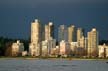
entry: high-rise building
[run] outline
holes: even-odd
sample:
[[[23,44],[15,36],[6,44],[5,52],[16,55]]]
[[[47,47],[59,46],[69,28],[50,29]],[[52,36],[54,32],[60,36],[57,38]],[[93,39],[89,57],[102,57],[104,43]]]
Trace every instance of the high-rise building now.
[[[40,54],[40,49],[41,35],[41,26],[38,20],[36,18],[35,22],[32,22],[31,27],[31,43],[29,47],[31,47],[29,49],[30,55],[35,56],[39,56]]]
[[[82,28],[78,28],[77,31],[77,42],[79,42],[79,41],[83,36],[84,38],[84,30]]]
[[[79,56],[86,56],[87,54],[87,37],[86,39],[83,35],[78,41],[78,45],[77,52]]]
[[[84,36],[80,38],[78,42],[79,46],[79,47],[84,48],[85,46],[85,40]]]
[[[49,35],[49,26],[47,25],[45,25],[45,40],[48,40],[50,36]]]
[[[41,33],[41,27],[40,29],[41,26],[38,20],[36,18],[35,22],[32,22],[31,27],[31,43],[36,44],[36,45],[40,42],[41,38],[40,33],[41,35],[40,31]]]
[[[42,51],[41,55],[45,57],[45,56],[48,57],[48,40],[44,40],[46,41],[42,41]]]
[[[93,27],[92,31],[88,32],[88,56],[91,57],[96,57],[98,53],[98,32],[95,27],[94,29]]]
[[[68,27],[68,42],[76,42],[76,27],[73,25],[72,25]]]
[[[51,38],[54,38],[54,24],[51,22],[49,22],[48,26],[49,24],[49,33],[51,34],[49,34]]]
[[[45,40],[49,40],[50,38],[54,38],[54,26],[52,22],[48,22],[50,23],[47,25],[45,25]]]
[[[58,29],[58,42],[62,41],[63,40],[68,41],[68,34],[67,27],[64,25],[60,25],[60,27]]]

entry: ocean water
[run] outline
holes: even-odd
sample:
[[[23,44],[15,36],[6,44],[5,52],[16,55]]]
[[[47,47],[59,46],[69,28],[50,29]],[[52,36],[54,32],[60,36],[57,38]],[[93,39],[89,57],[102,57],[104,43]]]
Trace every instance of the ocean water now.
[[[64,59],[60,60],[61,59],[51,60],[44,59],[36,60],[35,59],[33,60],[16,59],[0,59],[0,71],[108,71],[108,63],[105,63],[108,61],[104,60],[62,60]]]

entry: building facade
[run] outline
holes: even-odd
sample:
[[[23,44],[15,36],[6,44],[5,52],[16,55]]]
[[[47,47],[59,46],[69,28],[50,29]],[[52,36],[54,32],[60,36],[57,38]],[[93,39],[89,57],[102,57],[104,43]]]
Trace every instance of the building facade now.
[[[29,46],[29,54],[32,56],[39,56],[40,54],[40,50],[41,50],[40,46],[41,38],[42,40],[41,33],[41,25],[39,21],[39,20],[36,19],[35,21],[31,23],[31,42]]]
[[[77,31],[77,42],[79,42],[79,41],[83,36],[84,38],[84,30],[82,28],[78,28]]]
[[[98,56],[100,58],[104,58],[108,57],[108,46],[105,44],[101,45],[98,46],[99,51]]]
[[[58,42],[62,41],[63,40],[68,41],[68,34],[67,27],[64,25],[60,25],[60,27],[58,29]]]
[[[50,23],[47,25],[45,25],[45,40],[49,40],[50,38],[54,38],[54,26],[52,22],[48,22]]]
[[[76,42],[77,36],[76,38],[77,34],[76,31],[76,27],[73,25],[72,25],[68,27],[68,42]]]
[[[64,40],[61,41],[59,47],[60,45],[60,55],[64,57],[68,57],[66,56],[70,55],[70,44]]]
[[[78,47],[78,42],[70,42],[71,55],[74,56],[76,55],[76,50]]]
[[[23,43],[21,43],[18,39],[17,42],[13,43],[12,46],[12,56],[22,56],[22,52],[24,51],[24,47]]]
[[[42,42],[42,54],[41,55],[45,57],[46,56],[51,56],[52,52],[53,49],[56,48],[56,40],[51,38],[51,39],[43,41]]]
[[[94,28],[89,32],[88,33],[88,57],[97,57],[98,53],[98,39],[99,41],[98,34],[98,30],[97,32],[96,28]]]

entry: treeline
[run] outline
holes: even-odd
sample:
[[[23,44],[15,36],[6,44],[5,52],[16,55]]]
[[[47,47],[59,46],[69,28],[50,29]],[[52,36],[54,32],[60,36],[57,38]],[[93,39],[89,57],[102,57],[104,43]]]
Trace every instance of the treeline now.
[[[100,42],[99,40],[99,45],[103,45],[105,43],[107,46],[108,44],[108,40],[101,40]]]
[[[23,49],[27,51],[28,51],[29,47],[29,40],[19,39],[13,39],[4,37],[0,37],[0,56],[5,56],[6,51],[8,51],[6,49],[10,47],[11,47],[12,43],[17,41],[18,40],[19,40],[23,43],[25,48]]]

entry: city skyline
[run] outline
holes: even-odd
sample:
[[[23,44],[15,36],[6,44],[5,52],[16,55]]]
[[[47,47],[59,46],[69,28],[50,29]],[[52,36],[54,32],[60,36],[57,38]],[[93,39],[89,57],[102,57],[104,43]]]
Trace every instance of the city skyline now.
[[[79,27],[86,29],[85,32],[89,31],[92,29],[90,28],[96,27],[99,32],[100,36],[99,34],[100,39],[106,39],[107,41],[108,32],[107,34],[108,14],[108,1],[106,0],[98,0],[98,2],[95,0],[90,0],[92,1],[86,0],[74,0],[76,1],[70,0],[53,0],[55,1],[49,0],[44,0],[46,1],[38,0],[30,0],[32,1],[26,0],[20,0],[22,1],[12,0],[7,1],[3,0],[3,1],[1,0],[0,3],[0,36],[2,36],[12,38],[21,38],[28,39],[30,36],[30,24],[34,19],[38,18],[42,24],[47,24],[50,20],[55,26],[55,28],[58,28],[60,24],[61,25],[63,24],[68,26],[71,25],[76,25],[74,26],[81,28]],[[57,33],[57,30],[54,31]]]
[[[53,37],[54,33],[53,35],[54,30],[54,26],[52,22],[51,23],[50,21],[48,25],[42,25],[40,22],[40,20],[36,19],[35,18],[34,22],[31,23],[31,41],[29,45],[29,54],[32,56],[41,56],[41,55],[46,57],[48,56],[52,56],[57,54],[58,56],[58,54],[62,56],[66,57],[70,55],[77,56],[83,56],[85,55],[89,57],[97,57],[98,55],[98,47],[99,43],[98,30],[96,28],[92,28],[92,31],[88,32],[87,35],[87,36],[82,35],[84,34],[84,32],[81,28],[77,28],[73,25],[71,25],[67,27],[64,25],[60,25],[58,28],[58,39],[57,39]],[[56,40],[59,43],[57,44],[56,45]],[[74,44],[75,42],[75,46]],[[57,45],[57,49],[56,47]],[[59,46],[59,50],[58,48]]]
[[[68,56],[75,57],[98,57],[103,58],[108,57],[108,47],[105,43],[100,45],[99,42],[99,32],[96,28],[92,28],[90,32],[89,30],[87,33],[87,36],[83,36],[84,32],[83,28],[77,28],[73,25],[71,25],[67,27],[64,25],[60,25],[60,27],[58,27],[58,32],[59,30],[58,34],[59,40],[58,40],[55,38],[53,36],[54,27],[53,22],[50,22],[46,25],[42,25],[40,22],[40,20],[36,19],[32,22],[31,23],[31,40],[32,41],[25,43],[29,45],[27,45],[28,50],[24,50],[25,46],[24,47],[23,43],[20,43],[20,40],[18,40],[14,43],[10,44],[10,46],[8,42],[4,44],[8,44],[9,46],[6,47],[6,52],[5,52],[8,57],[8,55],[11,56],[24,56],[26,55],[36,57],[42,56],[43,57],[70,57]]]

